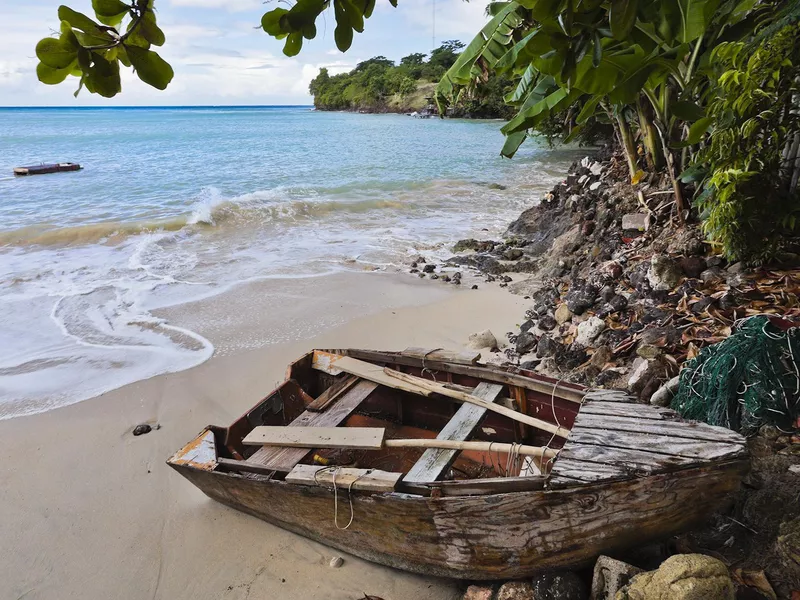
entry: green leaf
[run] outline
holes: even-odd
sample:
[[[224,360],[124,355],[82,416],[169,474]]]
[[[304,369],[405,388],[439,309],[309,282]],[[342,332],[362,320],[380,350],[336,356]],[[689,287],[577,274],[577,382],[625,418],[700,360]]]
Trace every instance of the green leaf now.
[[[93,63],[86,73],[84,82],[87,89],[91,92],[109,98],[114,96],[121,91],[121,85],[119,67],[118,61],[108,61],[96,53],[92,53],[92,57]]]
[[[50,38],[44,38],[37,43],[36,48],[36,55],[43,64],[54,69],[64,69],[71,65],[77,58],[77,49],[69,46],[60,39]]]
[[[165,41],[165,36],[162,30],[158,27],[154,13],[151,11],[147,11],[138,26],[137,33],[150,43],[156,46],[162,46]]]
[[[315,23],[309,23],[303,27],[302,32],[303,37],[309,40],[316,38],[317,30]]]
[[[602,59],[603,52],[602,43],[599,32],[595,30],[593,37],[593,52],[592,63],[593,67],[597,68],[600,64]]]
[[[287,36],[283,51],[285,55],[290,57],[295,56],[299,53],[302,48],[303,40],[302,34],[298,33],[292,33]]]
[[[614,38],[620,40],[625,40],[635,25],[638,6],[638,0],[612,0],[609,15],[609,19],[611,31]],[[666,0],[672,2],[676,0]]]
[[[272,36],[277,36],[284,32],[280,26],[280,19],[289,12],[287,9],[281,8],[277,8],[262,15],[261,23],[262,27],[266,33]]]
[[[342,52],[346,52],[352,44],[353,36],[353,29],[348,25],[337,25],[334,31],[334,37],[337,48]]]
[[[693,165],[680,174],[679,179],[682,183],[695,183],[703,180],[707,173],[707,169],[702,165]]]
[[[97,29],[100,25],[87,16],[72,9],[62,4],[58,9],[58,16],[61,21],[65,21],[70,24],[70,26],[88,33],[102,34],[101,30]]]
[[[501,150],[501,155],[507,158],[512,158],[518,149],[527,137],[527,133],[524,131],[513,133],[507,136],[504,144]]]
[[[174,75],[173,68],[155,52],[134,46],[126,46],[127,56],[140,79],[144,82],[160,90],[166,89]]]
[[[98,16],[111,17],[127,13],[131,7],[118,0],[92,0],[92,8]]]
[[[584,123],[595,114],[598,105],[603,97],[599,95],[592,96],[584,105],[575,120],[579,125]]]
[[[703,117],[692,124],[689,130],[689,133],[686,142],[689,145],[697,144],[703,138],[713,121],[712,117]]]
[[[75,65],[77,65],[77,57],[76,60],[68,66],[62,69],[55,69],[43,63],[38,63],[36,70],[37,76],[40,82],[49,85],[53,85],[61,83],[70,75]]]
[[[669,107],[671,111],[672,115],[683,121],[692,122],[696,121],[705,117],[705,111],[700,106],[693,102],[689,101],[677,101]]]

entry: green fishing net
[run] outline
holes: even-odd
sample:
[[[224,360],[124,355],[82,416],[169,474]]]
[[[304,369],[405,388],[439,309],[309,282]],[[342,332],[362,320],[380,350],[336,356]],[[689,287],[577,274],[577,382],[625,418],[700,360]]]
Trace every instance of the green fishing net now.
[[[723,341],[702,349],[696,358],[689,360],[680,373],[680,384],[671,406],[685,418],[722,426],[750,435],[766,424],[773,425],[786,432],[794,431],[800,408],[800,327],[786,327],[788,322],[759,315],[738,321],[735,333]]]

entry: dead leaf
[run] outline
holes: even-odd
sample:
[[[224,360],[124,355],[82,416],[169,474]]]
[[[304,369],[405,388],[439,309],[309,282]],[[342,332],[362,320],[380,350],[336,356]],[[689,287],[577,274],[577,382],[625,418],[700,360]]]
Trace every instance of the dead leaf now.
[[[687,354],[686,359],[689,360],[697,357],[699,353],[699,351],[696,345],[695,344],[690,342],[688,345]]]
[[[738,568],[733,571],[733,580],[740,584],[759,590],[763,595],[771,600],[777,600],[777,596],[771,585],[767,579],[764,571],[748,571]]]
[[[640,170],[636,171],[634,174],[631,178],[631,184],[633,185],[637,185],[641,180],[644,177],[645,173],[644,171],[640,169]]]
[[[791,592],[791,600],[800,600],[800,591],[796,590]]]

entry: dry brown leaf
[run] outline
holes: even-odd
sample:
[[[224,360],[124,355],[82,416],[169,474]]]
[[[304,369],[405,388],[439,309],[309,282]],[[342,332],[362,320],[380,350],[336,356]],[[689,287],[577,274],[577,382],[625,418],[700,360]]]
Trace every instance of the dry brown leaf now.
[[[777,595],[766,577],[764,571],[746,571],[740,568],[733,570],[733,580],[742,585],[757,589],[766,597],[772,600],[777,600]]]

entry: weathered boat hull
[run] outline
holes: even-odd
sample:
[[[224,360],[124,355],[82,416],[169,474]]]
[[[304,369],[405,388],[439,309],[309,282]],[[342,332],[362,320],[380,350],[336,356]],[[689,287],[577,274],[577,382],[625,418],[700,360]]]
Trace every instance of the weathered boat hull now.
[[[708,518],[737,487],[748,468],[747,460],[734,460],[645,477],[566,488],[474,496],[426,497],[394,492],[382,494],[352,493],[353,521],[348,529],[338,529],[334,522],[334,492],[326,487],[298,486],[260,476],[216,471],[210,431],[206,430],[170,460],[169,464],[214,500],[321,543],[377,563],[421,574],[473,580],[519,579],[542,571],[591,562],[599,554],[664,538],[688,529]],[[347,491],[339,490],[339,526],[344,528],[350,517]],[[188,448],[197,448],[205,436],[205,456],[191,460],[184,459]]]
[[[55,164],[46,164],[22,167],[18,167],[14,169],[14,174],[17,176],[25,176],[56,173],[59,172],[64,172],[77,171],[81,170],[81,166],[76,163],[57,163]]]

